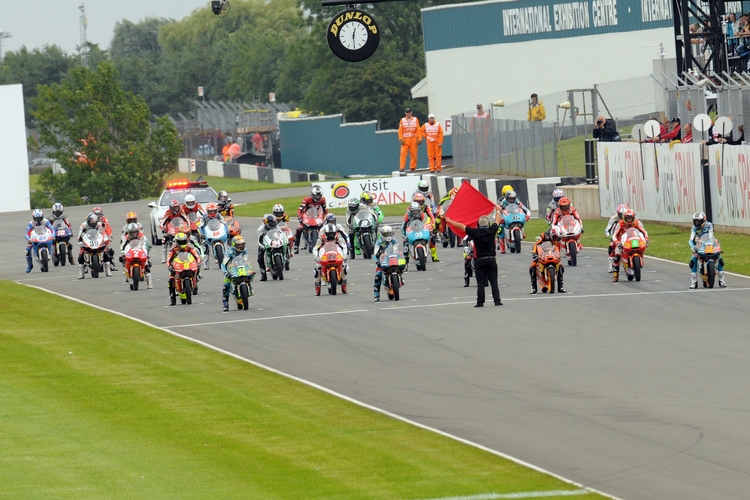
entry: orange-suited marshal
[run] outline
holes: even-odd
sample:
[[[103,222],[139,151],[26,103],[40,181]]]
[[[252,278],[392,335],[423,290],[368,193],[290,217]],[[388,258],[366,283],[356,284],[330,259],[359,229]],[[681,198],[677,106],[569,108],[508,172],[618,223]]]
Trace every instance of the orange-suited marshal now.
[[[443,131],[439,122],[436,122],[434,113],[428,116],[428,123],[423,124],[421,128],[421,136],[427,139],[428,160],[431,173],[441,172],[442,151],[443,137]]]
[[[410,154],[410,171],[415,171],[417,164],[417,154],[418,146],[422,141],[419,122],[417,118],[413,117],[411,108],[405,108],[405,117],[401,119],[399,127],[399,139],[401,143],[400,170],[404,172],[407,154]]]

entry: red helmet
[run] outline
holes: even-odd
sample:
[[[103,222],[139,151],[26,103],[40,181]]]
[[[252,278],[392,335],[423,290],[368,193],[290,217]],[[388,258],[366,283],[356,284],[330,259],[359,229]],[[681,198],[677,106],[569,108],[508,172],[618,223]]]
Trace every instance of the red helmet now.
[[[425,195],[420,192],[418,192],[413,195],[413,202],[417,202],[420,206],[420,207],[424,205],[425,201]]]
[[[102,218],[103,214],[103,212],[101,208],[99,207],[95,207],[92,212],[93,213],[100,219]]]
[[[557,226],[552,226],[550,229],[550,237],[553,241],[557,241],[561,239],[563,235],[563,231],[561,227]]]
[[[625,204],[621,204],[619,205],[618,205],[616,213],[621,220],[622,218],[624,213],[628,210],[628,206]]]
[[[172,213],[176,215],[180,213],[181,209],[181,206],[178,200],[171,200],[169,204],[169,209]]]
[[[561,211],[564,213],[568,212],[570,210],[571,204],[570,200],[566,197],[564,197],[559,200],[558,205]]]
[[[628,209],[624,214],[623,216],[623,220],[627,226],[632,226],[635,222],[636,218],[635,217],[635,213],[632,209]]]
[[[209,203],[206,208],[206,213],[208,218],[214,218],[218,216],[218,205],[215,203]]]
[[[129,212],[126,217],[126,221],[128,224],[133,223],[137,223],[138,221],[137,214],[134,212]]]

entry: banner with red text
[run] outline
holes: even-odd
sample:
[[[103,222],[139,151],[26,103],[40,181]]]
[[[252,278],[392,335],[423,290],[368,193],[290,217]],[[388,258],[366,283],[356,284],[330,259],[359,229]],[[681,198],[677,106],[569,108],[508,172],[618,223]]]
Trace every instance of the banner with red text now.
[[[700,144],[676,144],[671,147],[667,144],[643,144],[624,142],[615,143],[599,142],[597,146],[597,156],[600,205],[602,218],[614,215],[617,205],[624,203],[636,212],[637,218],[645,220],[680,222],[690,222],[695,211],[704,211],[703,181],[700,160]]]
[[[724,146],[717,145],[709,147],[709,169],[712,211],[712,223],[720,225],[750,227],[750,146]]]

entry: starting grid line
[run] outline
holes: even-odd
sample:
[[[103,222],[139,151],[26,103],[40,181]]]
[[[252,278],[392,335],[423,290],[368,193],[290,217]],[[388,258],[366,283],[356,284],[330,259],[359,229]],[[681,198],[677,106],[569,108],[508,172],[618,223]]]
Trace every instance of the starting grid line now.
[[[394,305],[383,307],[309,313],[275,316],[248,318],[175,325],[161,326],[157,327],[166,329],[189,328],[225,324],[276,320],[283,319],[301,318],[369,312],[383,312],[417,308],[446,307],[444,306],[475,304],[476,299],[468,301],[460,301],[425,304],[418,304],[399,306]],[[633,296],[661,295],[670,294],[696,294],[697,290],[684,289],[686,290],[674,290],[647,292],[626,292],[576,295],[570,293],[550,295],[540,294],[524,297],[518,297],[502,299],[504,303],[508,302],[534,300],[554,300]],[[712,289],[713,292],[725,293],[737,291],[749,291],[750,287],[734,288]],[[486,309],[493,309],[492,305]]]
[[[490,493],[465,496],[457,496],[428,499],[426,500],[484,500],[507,499],[517,499],[536,498],[585,495],[592,494],[592,491],[584,489],[576,490],[559,490],[539,491],[521,492],[502,494]]]

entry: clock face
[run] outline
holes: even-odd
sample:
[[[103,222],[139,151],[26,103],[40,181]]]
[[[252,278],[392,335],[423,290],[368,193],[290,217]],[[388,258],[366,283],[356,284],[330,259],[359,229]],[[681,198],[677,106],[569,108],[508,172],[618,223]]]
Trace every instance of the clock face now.
[[[348,9],[337,14],[330,22],[327,33],[327,41],[332,52],[341,59],[350,62],[357,62],[369,58],[375,51],[379,45],[380,31],[374,19],[366,12],[356,9]]]
[[[349,21],[341,26],[339,30],[339,37],[341,45],[350,50],[357,50],[362,48],[366,44],[368,37],[368,31],[365,25],[357,21]]]

